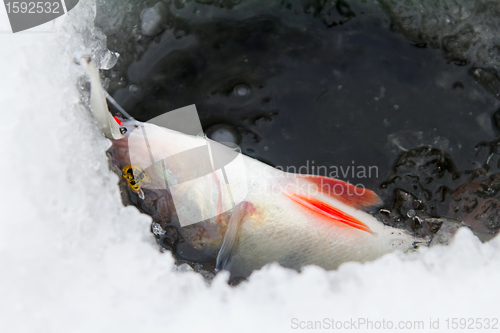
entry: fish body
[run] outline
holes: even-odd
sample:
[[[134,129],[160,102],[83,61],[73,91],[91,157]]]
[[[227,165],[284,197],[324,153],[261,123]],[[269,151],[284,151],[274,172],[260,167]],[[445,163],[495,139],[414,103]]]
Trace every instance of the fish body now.
[[[269,263],[276,262],[285,267],[299,270],[305,265],[317,265],[329,270],[335,269],[344,262],[353,261],[363,262],[374,259],[395,250],[407,251],[412,248],[415,239],[403,231],[385,225],[363,210],[379,203],[380,198],[373,192],[336,179],[311,175],[290,174],[272,167],[250,157],[235,152],[230,148],[200,136],[182,133],[171,129],[137,121],[133,119],[112,119],[102,93],[94,93],[91,97],[92,109],[104,133],[113,143],[113,159],[123,172],[137,203],[151,196],[161,198],[163,209],[158,213],[175,225],[196,258],[216,261],[216,270],[230,270],[232,278],[247,277],[253,271]],[[96,71],[88,70],[94,91],[102,89]],[[234,166],[217,166],[214,154]],[[207,149],[211,157],[206,159]]]
[[[232,277],[244,277],[268,263],[277,262],[282,266],[295,269],[314,264],[330,270],[335,269],[344,262],[353,261],[363,262],[374,259],[397,249],[404,251],[412,248],[414,239],[401,230],[386,226],[361,209],[380,203],[376,193],[339,180],[319,176],[290,174],[244,155],[240,155],[242,162],[247,195],[229,211],[219,211],[216,217],[179,228],[184,238],[193,248],[212,256],[217,255],[217,268],[230,270]],[[173,168],[166,163],[160,167],[151,161],[167,161],[171,157],[194,146],[203,146],[207,139],[178,132],[151,124],[124,121],[122,125],[128,129],[125,138],[113,141],[115,150],[123,152],[118,158],[124,166],[131,163],[145,172],[150,180],[151,188],[157,188],[166,181],[176,184],[185,179],[192,178],[202,157],[195,154],[186,160],[177,160]],[[185,204],[195,206],[202,210],[214,210],[223,198],[218,194],[227,182],[220,173],[212,173],[200,187],[200,191],[191,191],[192,195],[186,198]],[[145,132],[150,149],[144,149]],[[230,149],[208,139],[212,145],[219,145],[224,149]],[[210,191],[216,195],[207,195],[207,187]],[[142,126],[141,131],[135,126]]]

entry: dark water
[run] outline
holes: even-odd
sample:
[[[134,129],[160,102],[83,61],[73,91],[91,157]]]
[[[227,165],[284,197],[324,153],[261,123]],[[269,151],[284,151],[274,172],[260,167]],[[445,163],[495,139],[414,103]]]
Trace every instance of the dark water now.
[[[163,1],[165,22],[156,36],[148,37],[140,35],[140,11],[157,3],[145,1],[131,6],[121,29],[108,32],[108,47],[122,55],[116,67],[106,74],[109,79],[109,89],[120,104],[139,120],[146,121],[167,111],[196,103],[205,132],[229,136],[239,143],[243,153],[275,166],[303,172],[335,176],[374,190],[381,195],[390,214],[383,220],[427,235],[435,227],[429,223],[419,226],[409,209],[422,218],[444,216],[465,221],[480,234],[494,234],[500,227],[496,188],[498,167],[495,158],[484,168],[490,152],[489,143],[500,133],[493,121],[493,115],[500,105],[496,97],[478,84],[472,74],[474,63],[461,66],[447,62],[439,50],[416,45],[391,29],[391,18],[376,4],[370,1]],[[486,142],[481,150],[476,145]]]

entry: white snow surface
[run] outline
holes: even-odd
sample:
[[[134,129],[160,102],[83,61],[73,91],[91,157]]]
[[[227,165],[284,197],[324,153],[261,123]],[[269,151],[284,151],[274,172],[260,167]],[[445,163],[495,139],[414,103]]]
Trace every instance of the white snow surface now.
[[[133,207],[123,207],[117,185],[118,177],[109,171],[105,152],[111,143],[103,137],[90,113],[78,88],[83,72],[72,60],[76,52],[90,49],[104,59],[102,34],[93,28],[94,3],[84,0],[68,15],[54,22],[55,33],[0,34],[0,110],[3,122],[0,173],[0,332],[279,332],[296,331],[294,322],[319,321],[329,318],[340,321],[363,318],[373,321],[392,321],[395,327],[401,321],[424,321],[424,331],[429,331],[429,319],[440,319],[440,330],[446,330],[446,318],[500,318],[500,241],[498,237],[483,245],[468,229],[459,230],[451,246],[438,246],[412,254],[392,253],[368,264],[348,263],[331,273],[317,267],[307,267],[301,274],[270,264],[236,287],[227,286],[227,274],[219,274],[209,287],[197,272],[178,270],[170,253],[160,253],[150,229],[151,220]]]

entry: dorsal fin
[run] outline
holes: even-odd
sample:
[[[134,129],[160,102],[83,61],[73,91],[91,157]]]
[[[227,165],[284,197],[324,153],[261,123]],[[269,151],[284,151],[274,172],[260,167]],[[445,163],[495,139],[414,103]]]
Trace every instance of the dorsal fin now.
[[[330,196],[340,201],[345,204],[358,209],[361,208],[365,208],[376,205],[381,203],[381,200],[376,193],[363,187],[359,187],[341,180],[322,176],[308,175],[297,175],[301,178],[317,185],[319,192],[324,195]]]
[[[346,213],[341,210],[330,205],[318,199],[310,197],[303,196],[298,194],[287,192],[283,193],[289,198],[295,202],[310,210],[326,217],[336,222],[340,222],[344,224],[348,225],[354,228],[367,232],[375,236],[375,234],[368,226],[354,217]]]

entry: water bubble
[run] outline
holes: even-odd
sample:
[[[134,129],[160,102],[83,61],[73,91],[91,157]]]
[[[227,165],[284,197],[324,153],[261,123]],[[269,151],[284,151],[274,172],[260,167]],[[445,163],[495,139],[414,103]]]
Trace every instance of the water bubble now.
[[[243,97],[243,96],[247,96],[250,92],[250,88],[247,86],[243,84],[239,84],[234,87],[234,91],[235,95]]]
[[[407,216],[410,218],[412,218],[416,216],[416,214],[415,210],[411,209],[409,211],[408,209]]]
[[[108,50],[101,60],[100,63],[100,68],[103,69],[107,70],[112,68],[117,63],[118,57],[121,55],[117,52],[112,52]]]
[[[164,21],[164,16],[165,8],[162,3],[159,3],[153,7],[144,9],[140,14],[141,22],[141,31],[143,35],[148,36],[154,36],[158,34],[161,30],[161,26]]]
[[[134,94],[136,94],[140,92],[140,90],[141,90],[139,86],[135,85],[130,85],[129,87],[129,91]]]
[[[218,142],[223,143],[229,143],[233,145],[239,145],[241,140],[241,136],[235,128],[229,125],[223,124],[219,124],[211,127],[206,131],[207,136],[211,139]]]

